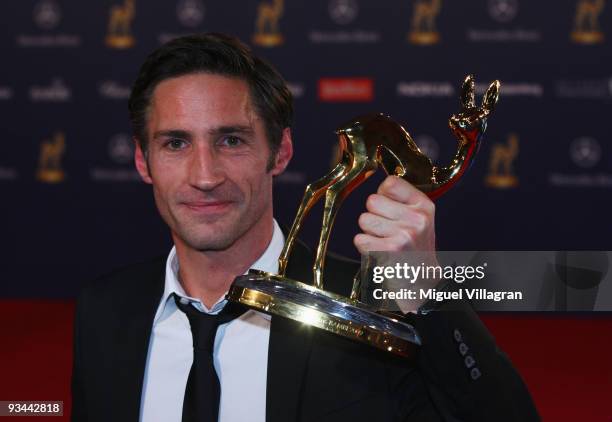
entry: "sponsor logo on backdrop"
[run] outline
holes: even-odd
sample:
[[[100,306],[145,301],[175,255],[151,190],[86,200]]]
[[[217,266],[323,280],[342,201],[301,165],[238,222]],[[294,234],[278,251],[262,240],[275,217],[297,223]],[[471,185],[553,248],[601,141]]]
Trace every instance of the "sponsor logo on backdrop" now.
[[[612,95],[612,78],[607,79],[601,78],[603,79],[563,80],[558,80],[555,85],[555,90],[558,97],[563,98],[586,98],[591,99],[604,98],[610,98]]]
[[[318,80],[318,100],[324,102],[368,102],[373,100],[374,96],[374,91],[373,80],[369,78],[323,78]]]
[[[54,78],[49,86],[32,86],[29,90],[29,95],[32,102],[67,102],[71,100],[72,94],[70,88],[66,86],[62,79],[58,78]]]
[[[303,96],[304,94],[305,89],[303,84],[302,83],[294,82],[287,82],[287,85],[290,91],[294,98],[299,98]]]
[[[33,17],[35,22],[39,28],[47,30],[54,29],[59,23],[61,19],[61,11],[57,3],[53,0],[42,0],[35,4],[33,13]]]
[[[35,24],[44,33],[36,34],[21,34],[16,37],[16,44],[20,47],[78,47],[81,43],[81,39],[78,35],[68,34],[49,33],[54,30],[59,26],[62,17],[62,13],[58,3],[54,0],[39,0],[34,6],[32,17]]]
[[[110,80],[106,80],[99,83],[98,89],[99,95],[103,98],[111,99],[116,100],[121,100],[128,99],[131,91],[130,87],[126,85],[122,85],[118,82]]]
[[[488,0],[486,5],[489,17],[496,27],[486,28],[468,28],[467,33],[467,40],[473,42],[539,42],[541,39],[541,32],[537,30],[521,28],[518,24],[515,23],[520,11],[519,0]],[[532,2],[528,3],[533,6]]]
[[[596,139],[588,137],[582,137],[574,140],[570,145],[570,156],[572,160],[577,166],[585,168],[590,168],[596,165],[601,160],[601,147]]]
[[[284,0],[263,0],[258,4],[255,25],[255,32],[252,38],[253,44],[265,47],[274,47],[280,45],[285,41],[279,29],[279,21],[283,14],[284,8]]]
[[[90,176],[92,180],[99,182],[126,182],[141,181],[140,177],[133,165],[135,147],[132,138],[127,133],[118,133],[110,138],[107,145],[107,153],[110,160],[113,164],[112,166],[96,166],[90,170]]]
[[[539,98],[543,96],[544,92],[544,88],[542,84],[533,82],[514,82],[502,81],[503,86],[502,88],[504,97],[510,96],[525,97],[534,97]],[[484,94],[488,88],[488,84],[476,83],[475,88],[477,94]]]
[[[108,153],[112,160],[118,164],[122,164],[131,163],[134,158],[134,145],[133,141],[130,136],[124,133],[116,135],[110,139],[108,147]]]
[[[456,95],[456,90],[453,84],[448,81],[399,81],[396,87],[396,94],[401,97],[424,98],[453,97]],[[543,96],[544,89],[542,84],[531,82],[513,82],[503,81],[503,96],[530,97],[539,98]],[[475,89],[478,94],[484,94],[488,86],[487,84],[477,83]]]
[[[495,143],[492,147],[489,162],[489,171],[485,179],[485,184],[490,187],[501,189],[512,188],[518,186],[519,181],[513,170],[513,163],[518,155],[519,151],[519,137],[515,134],[510,134],[507,139],[506,143]]]
[[[356,0],[330,0],[328,7],[329,15],[334,22],[341,25],[345,25],[350,23],[354,21],[358,15],[359,11],[359,6]]]
[[[599,17],[605,5],[605,0],[577,0],[573,29],[570,35],[571,40],[576,43],[583,44],[592,44],[604,42],[604,33],[600,30]]]
[[[190,31],[184,32],[163,32],[158,35],[158,40],[161,45],[173,39],[187,35],[192,34],[203,21],[205,16],[205,8],[204,3],[200,0],[178,0],[176,7],[176,17],[178,22],[184,27],[190,29]]]
[[[204,18],[205,8],[203,3],[199,0],[182,0],[177,3],[176,11],[177,17],[180,23],[185,27],[194,28],[201,24]]]
[[[519,5],[518,0],[488,0],[488,11],[490,16],[495,20],[502,23],[506,23],[512,21],[516,16],[518,12]]]
[[[412,16],[410,27],[410,31],[408,34],[408,41],[413,44],[420,45],[429,45],[438,43],[440,40],[440,35],[436,28],[435,21],[440,11],[442,5],[440,0],[416,0],[413,7]]]
[[[612,173],[603,172],[598,170],[601,166],[603,154],[602,146],[598,140],[589,136],[581,136],[570,142],[568,150],[569,160],[572,165],[572,169],[564,172],[554,172],[549,174],[549,182],[552,186],[563,187],[612,187]]]
[[[381,40],[381,36],[379,32],[355,28],[351,25],[358,19],[360,9],[358,0],[330,0],[328,3],[328,13],[330,21],[335,25],[343,27],[343,29],[326,30],[314,29],[309,34],[309,38],[311,42],[316,44],[327,43],[332,43],[343,44],[350,43],[367,44],[376,43]]]
[[[0,86],[0,100],[10,100],[13,96],[13,90],[11,87],[7,86]]]
[[[65,174],[62,168],[62,163],[61,163],[65,150],[65,137],[63,132],[56,132],[51,139],[46,139],[41,142],[38,167],[36,174],[37,180],[44,183],[57,183],[62,182],[65,178]]]
[[[431,159],[432,163],[434,163],[437,161],[439,154],[439,146],[436,140],[432,137],[428,135],[423,134],[416,136],[414,140],[420,150],[423,154]]]
[[[450,97],[455,95],[455,89],[451,83],[446,81],[401,81],[397,84],[396,91],[398,96],[405,97],[414,97],[418,98],[427,97]]]
[[[135,43],[135,39],[131,33],[131,25],[134,18],[135,10],[135,0],[124,0],[123,4],[116,4],[110,7],[107,34],[105,42],[108,47],[118,49],[125,49],[133,47]]]

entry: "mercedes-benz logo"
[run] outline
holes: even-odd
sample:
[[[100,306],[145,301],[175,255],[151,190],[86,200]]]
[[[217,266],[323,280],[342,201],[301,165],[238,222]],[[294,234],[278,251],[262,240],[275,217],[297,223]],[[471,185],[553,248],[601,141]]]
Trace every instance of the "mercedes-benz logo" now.
[[[129,135],[123,133],[115,135],[109,140],[108,151],[109,155],[113,161],[119,164],[126,164],[133,160],[134,154],[134,145],[132,140]]]
[[[330,16],[335,23],[344,25],[351,22],[357,17],[359,10],[358,4],[356,0],[331,0],[328,7]]]
[[[35,22],[40,28],[45,29],[52,29],[58,25],[60,21],[61,17],[61,11],[57,3],[53,0],[41,0],[35,5],[33,13],[33,18]]]
[[[203,3],[199,0],[180,0],[177,5],[176,11],[178,20],[183,26],[190,27],[196,27],[203,21],[205,9]]]
[[[488,0],[488,8],[490,16],[496,21],[504,23],[509,22],[515,18],[518,12],[519,5],[517,0]]]
[[[581,137],[573,141],[570,146],[570,155],[573,162],[577,165],[584,168],[589,168],[595,166],[599,161],[601,157],[601,148],[597,140],[587,137]]]

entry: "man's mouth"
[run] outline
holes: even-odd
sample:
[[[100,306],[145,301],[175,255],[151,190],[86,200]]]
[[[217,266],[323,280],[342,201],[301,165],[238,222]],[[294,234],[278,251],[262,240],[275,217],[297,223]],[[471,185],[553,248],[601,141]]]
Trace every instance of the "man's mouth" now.
[[[230,206],[234,203],[233,201],[223,200],[213,200],[209,201],[191,201],[181,203],[188,209],[197,213],[204,214],[215,214],[227,211]]]

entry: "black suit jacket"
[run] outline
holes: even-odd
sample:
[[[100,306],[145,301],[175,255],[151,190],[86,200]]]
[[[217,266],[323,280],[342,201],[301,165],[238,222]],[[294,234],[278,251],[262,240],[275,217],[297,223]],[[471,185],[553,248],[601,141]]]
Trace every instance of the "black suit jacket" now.
[[[442,306],[443,310],[408,317],[421,335],[423,343],[414,360],[409,361],[344,338],[276,316],[272,316],[269,346],[266,413],[268,422],[313,421],[530,421],[539,419],[527,389],[507,358],[496,346],[493,339],[467,303],[453,301]],[[111,274],[86,287],[77,301],[74,344],[74,360],[72,384],[73,404],[72,421],[138,421],[143,380],[153,319],[164,289],[165,258],[150,263],[133,266]],[[357,267],[355,262],[331,256],[326,261],[326,289],[348,296]],[[297,244],[286,274],[296,280],[311,280],[312,253],[303,245]],[[466,356],[471,356],[473,363],[466,366]]]

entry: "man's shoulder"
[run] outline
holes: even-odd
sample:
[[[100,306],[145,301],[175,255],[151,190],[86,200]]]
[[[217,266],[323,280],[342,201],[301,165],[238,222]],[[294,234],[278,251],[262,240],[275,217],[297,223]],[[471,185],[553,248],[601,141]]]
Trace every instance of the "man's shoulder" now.
[[[92,280],[84,285],[80,295],[81,299],[86,296],[89,301],[104,301],[108,298],[115,298],[115,300],[120,297],[129,298],[139,297],[149,291],[156,291],[163,288],[163,283],[165,272],[166,257],[162,256],[145,261],[117,268],[107,273]]]

